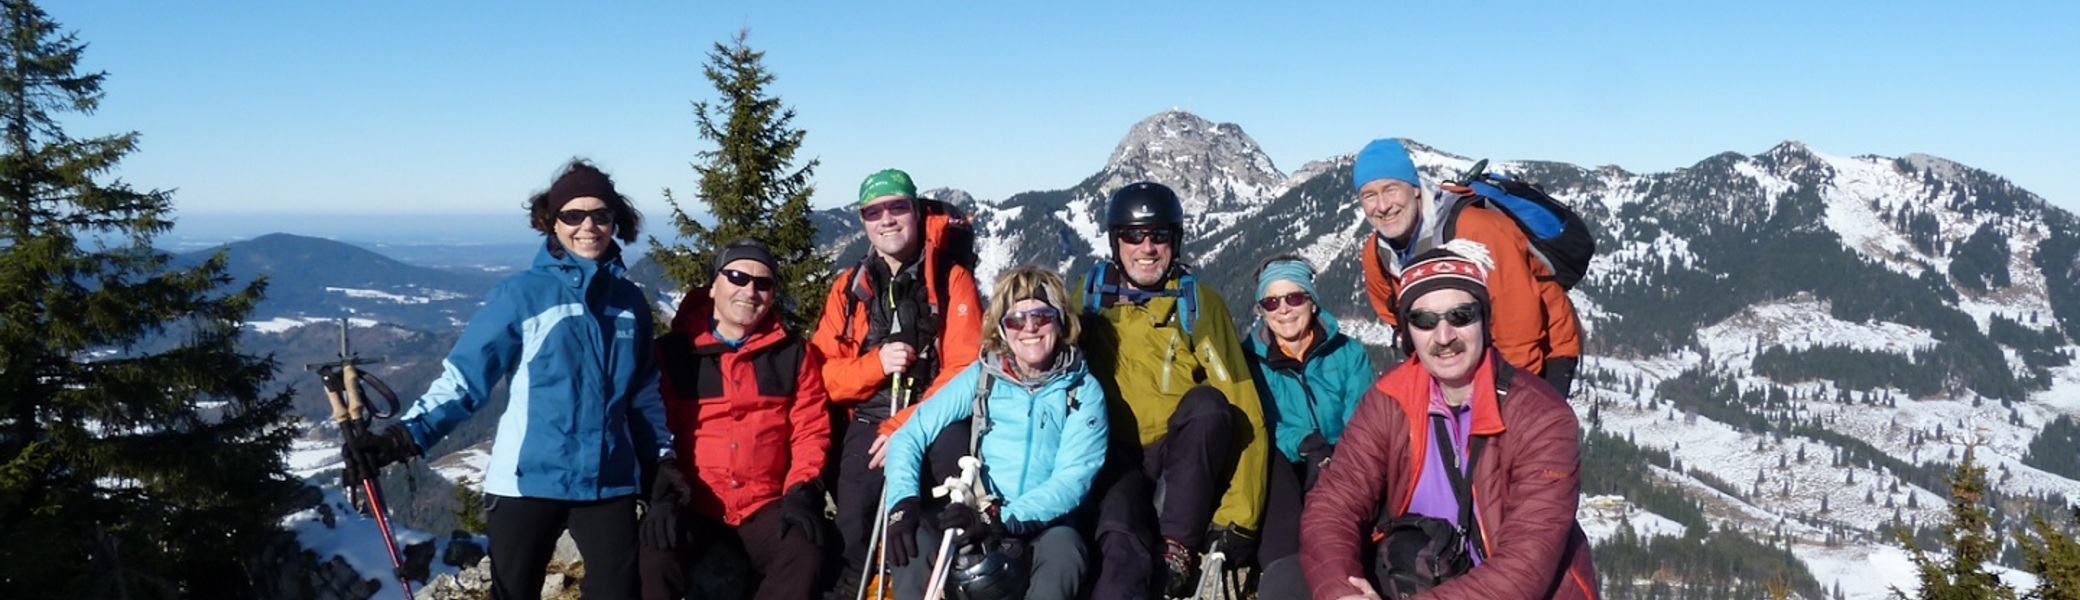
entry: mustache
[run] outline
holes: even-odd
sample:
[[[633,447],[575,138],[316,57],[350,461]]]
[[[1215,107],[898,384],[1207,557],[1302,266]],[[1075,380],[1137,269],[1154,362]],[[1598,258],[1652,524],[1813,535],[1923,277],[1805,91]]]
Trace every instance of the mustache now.
[[[1464,353],[1466,349],[1464,340],[1455,340],[1446,344],[1434,344],[1430,347],[1429,354],[1436,355],[1446,352],[1455,352]]]

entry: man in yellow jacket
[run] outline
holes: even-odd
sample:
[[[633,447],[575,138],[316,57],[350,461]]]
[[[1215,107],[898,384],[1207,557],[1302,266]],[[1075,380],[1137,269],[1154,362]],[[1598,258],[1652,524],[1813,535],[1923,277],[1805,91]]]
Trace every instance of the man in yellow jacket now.
[[[1112,260],[1096,265],[1084,276],[1079,299],[1085,333],[1081,342],[1091,369],[1106,392],[1112,439],[1105,465],[1089,497],[1098,504],[1094,541],[1100,561],[1093,599],[1124,600],[1190,593],[1197,554],[1218,549],[1232,568],[1251,563],[1264,499],[1268,441],[1259,399],[1228,311],[1218,292],[1199,283],[1177,254],[1183,243],[1182,205],[1174,191],[1160,184],[1144,182],[1124,186],[1111,195],[1106,217]]]

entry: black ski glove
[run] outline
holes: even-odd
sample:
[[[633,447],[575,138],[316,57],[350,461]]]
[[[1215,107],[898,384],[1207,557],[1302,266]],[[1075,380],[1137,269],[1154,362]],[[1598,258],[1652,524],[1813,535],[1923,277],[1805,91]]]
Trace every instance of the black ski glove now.
[[[666,457],[656,462],[650,488],[650,499],[653,504],[668,500],[675,504],[682,503],[693,496],[691,486],[687,478],[678,467],[676,457]]]
[[[678,536],[678,524],[677,517],[681,507],[681,502],[677,497],[667,497],[650,501],[644,515],[639,523],[639,545],[644,548],[659,550],[671,550],[675,547]]]
[[[344,478],[349,487],[357,485],[362,481],[375,478],[384,466],[406,460],[419,454],[419,450],[406,429],[400,424],[392,423],[377,431],[363,431],[352,435],[343,446]]]
[[[884,543],[887,551],[887,563],[896,567],[905,567],[918,552],[916,537],[921,516],[921,501],[913,495],[895,503],[888,514],[888,523],[886,527]]]
[[[791,528],[800,530],[812,545],[821,547],[825,539],[823,523],[825,502],[822,487],[813,480],[796,485],[779,499],[779,506],[781,522],[778,535],[784,538]]]
[[[1232,570],[1247,566],[1254,566],[1257,543],[1256,535],[1237,525],[1217,526],[1210,532],[1212,540],[1207,551],[1218,550],[1225,555],[1223,569]]]
[[[941,527],[948,530],[960,529],[961,533],[953,539],[955,547],[966,547],[989,548],[1005,536],[994,506],[986,510],[978,510],[963,503],[955,502],[946,507],[940,516]]]

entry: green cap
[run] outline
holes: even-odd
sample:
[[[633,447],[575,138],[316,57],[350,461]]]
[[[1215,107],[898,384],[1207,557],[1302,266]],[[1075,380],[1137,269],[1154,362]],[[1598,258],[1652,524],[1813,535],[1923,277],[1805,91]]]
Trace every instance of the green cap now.
[[[861,184],[858,205],[865,205],[878,198],[889,196],[896,196],[915,199],[917,194],[916,188],[911,178],[906,172],[896,169],[886,169],[868,176]]]

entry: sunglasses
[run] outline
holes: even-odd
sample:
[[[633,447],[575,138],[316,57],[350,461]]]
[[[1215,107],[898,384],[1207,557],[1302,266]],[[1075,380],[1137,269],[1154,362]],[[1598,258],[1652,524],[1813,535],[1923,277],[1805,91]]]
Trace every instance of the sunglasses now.
[[[1440,313],[1426,310],[1415,309],[1409,312],[1407,321],[1409,326],[1417,330],[1426,331],[1434,329],[1441,322],[1447,322],[1455,327],[1463,327],[1480,319],[1479,304],[1469,302],[1452,307]]]
[[[900,217],[911,213],[914,207],[912,201],[907,199],[897,199],[885,203],[867,206],[858,210],[863,221],[871,222],[880,220],[885,213],[889,216]]]
[[[1277,310],[1282,298],[1286,306],[1298,308],[1304,306],[1312,300],[1310,295],[1302,291],[1297,291],[1279,296],[1271,296],[1260,299],[1257,304],[1264,312],[1272,312]]]
[[[580,225],[589,217],[597,225],[612,225],[615,217],[615,211],[610,208],[589,209],[591,210],[573,209],[563,210],[557,213],[557,219],[565,225],[575,227]]]
[[[759,292],[766,292],[771,291],[777,286],[777,280],[772,277],[764,277],[756,276],[734,269],[723,269],[718,272],[732,285],[740,287],[749,286]]]
[[[1052,307],[1039,307],[1024,311],[1009,313],[1000,319],[1000,326],[1007,330],[1021,331],[1033,328],[1043,328],[1052,326],[1060,316],[1060,312]]]
[[[1122,229],[1115,232],[1116,238],[1123,243],[1130,245],[1136,245],[1141,244],[1148,240],[1152,239],[1158,244],[1170,244],[1174,238],[1174,234],[1172,230],[1165,228],[1158,229]]]

